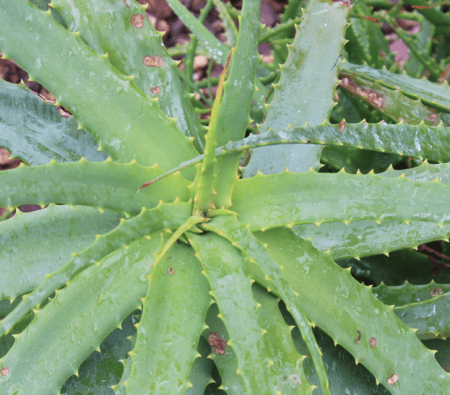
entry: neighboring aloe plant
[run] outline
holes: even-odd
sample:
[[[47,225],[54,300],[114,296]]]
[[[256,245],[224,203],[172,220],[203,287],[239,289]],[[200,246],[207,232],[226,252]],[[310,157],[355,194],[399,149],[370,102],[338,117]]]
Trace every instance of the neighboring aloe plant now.
[[[450,332],[450,285],[444,284],[367,287],[341,266],[366,267],[366,278],[380,278],[380,259],[367,257],[407,248],[400,256],[409,261],[420,258],[420,253],[409,250],[429,241],[447,240],[450,232],[450,139],[447,127],[450,110],[450,88],[395,72],[397,67],[375,17],[392,24],[400,9],[377,1],[389,11],[377,11],[361,1],[352,9],[344,2],[310,1],[305,10],[292,0],[282,16],[282,23],[273,28],[260,27],[260,0],[244,0],[242,12],[214,0],[227,29],[228,45],[218,40],[176,0],[168,2],[199,40],[199,50],[224,66],[207,128],[202,125],[194,109],[204,105],[185,90],[179,75],[196,91],[201,86],[180,70],[162,45],[161,34],[152,29],[142,6],[131,0],[53,0],[47,13],[48,1],[0,0],[0,50],[51,92],[74,116],[65,121],[52,104],[44,103],[24,86],[0,81],[0,145],[28,164],[0,173],[0,205],[13,210],[23,204],[51,205],[43,211],[16,215],[0,223],[0,337],[0,394],[224,394],[444,394],[450,392],[450,377],[421,340],[447,337]],[[418,14],[426,32],[408,42],[415,55],[405,68],[417,78],[429,66],[431,78],[441,75],[446,48],[433,60],[431,45],[419,53],[416,41],[425,42],[436,33],[427,23],[448,26],[447,16],[431,8]],[[257,44],[270,41],[276,58],[272,64],[261,63]],[[196,42],[171,50],[184,52],[189,66],[197,50]],[[239,167],[241,156],[253,149],[248,166]],[[340,78],[339,107],[332,99]],[[386,169],[391,164],[413,167],[405,170]],[[320,160],[327,165],[328,172],[319,172]],[[361,175],[358,168],[379,171]],[[239,32],[232,20],[239,17]]]

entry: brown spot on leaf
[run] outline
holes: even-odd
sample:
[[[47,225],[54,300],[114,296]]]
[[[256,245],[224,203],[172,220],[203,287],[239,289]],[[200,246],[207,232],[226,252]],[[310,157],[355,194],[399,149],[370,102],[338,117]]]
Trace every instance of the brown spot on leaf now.
[[[9,368],[7,367],[5,367],[1,369],[1,374],[3,377],[9,375]]]
[[[150,90],[151,93],[154,94],[159,94],[161,90],[160,87],[156,86],[157,87],[152,87]]]
[[[152,58],[152,57],[148,55],[144,57],[143,62],[145,66],[152,67],[162,67],[162,66],[164,62],[162,58],[158,55]]]
[[[344,128],[345,130],[346,123],[344,119],[339,123],[338,130],[339,132],[343,132]]]
[[[430,291],[430,295],[433,297],[435,297],[444,293],[441,287],[436,287],[438,288],[435,288],[431,290]]]
[[[389,379],[388,377],[388,384],[393,385],[397,383],[398,381],[398,376],[397,374],[393,374]]]
[[[215,352],[219,355],[223,355],[227,346],[227,342],[221,338],[219,334],[216,332],[211,332],[208,337],[208,343],[209,343],[211,347],[213,347]]]
[[[143,26],[144,16],[141,14],[137,14],[132,16],[130,21],[132,25],[133,26],[138,29],[142,28]]]
[[[355,342],[359,344],[361,339],[361,332],[358,330],[357,329],[358,337],[359,338],[355,339]]]
[[[364,89],[356,84],[349,78],[346,77],[341,80],[339,87],[344,89],[351,94],[360,98],[364,100],[369,104],[378,109],[380,109],[384,104],[384,100],[382,96],[375,90],[368,89]]]
[[[438,125],[439,123],[438,115],[434,113],[431,113],[428,118],[430,122],[434,125]]]
[[[168,268],[168,273],[169,275],[173,275],[174,273],[174,269],[172,268]]]
[[[370,338],[369,339],[369,344],[371,348],[372,348],[376,347],[377,343],[377,342],[376,338],[372,337]]]

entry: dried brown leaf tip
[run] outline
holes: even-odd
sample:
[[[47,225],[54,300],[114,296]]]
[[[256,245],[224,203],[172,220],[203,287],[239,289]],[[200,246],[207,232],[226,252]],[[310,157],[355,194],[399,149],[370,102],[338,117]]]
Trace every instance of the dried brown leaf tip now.
[[[144,17],[142,14],[137,14],[132,16],[130,21],[132,25],[133,26],[138,29],[142,28],[143,27]]]
[[[215,353],[219,355],[223,355],[227,346],[227,342],[221,338],[219,334],[216,332],[211,332],[208,337],[208,342],[210,346],[214,348]]]
[[[371,348],[372,348],[376,347],[377,343],[377,339],[373,337],[372,337],[370,338],[369,339],[369,344]]]
[[[344,119],[339,123],[338,130],[339,132],[343,132],[344,128],[345,130],[346,123]]]
[[[435,297],[440,295],[444,293],[441,287],[438,287],[430,290],[430,295],[433,297]]]
[[[393,385],[397,383],[398,381],[398,376],[397,374],[393,374],[389,379],[388,377],[388,384]]]
[[[174,273],[174,269],[172,268],[168,268],[168,273],[169,275],[173,275]]]
[[[161,90],[159,86],[155,86],[157,87],[152,87],[150,90],[151,93],[155,95],[155,94],[159,94]]]
[[[143,62],[145,66],[152,67],[162,67],[162,66],[164,63],[163,59],[158,55],[152,58],[152,57],[148,55],[144,57]]]
[[[7,367],[5,367],[1,369],[1,374],[4,378],[4,376],[8,376],[9,374],[9,368]]]

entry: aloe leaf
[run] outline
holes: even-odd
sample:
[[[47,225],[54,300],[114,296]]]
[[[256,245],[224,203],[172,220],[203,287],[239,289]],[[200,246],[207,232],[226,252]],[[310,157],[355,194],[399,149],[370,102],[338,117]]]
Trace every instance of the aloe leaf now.
[[[208,385],[215,382],[211,377],[211,372],[214,366],[214,364],[211,359],[207,358],[207,357],[210,352],[210,347],[206,339],[202,336],[200,336],[200,341],[199,341],[197,350],[198,352],[197,357],[192,365],[191,374],[190,372],[189,381],[192,386],[189,387],[183,395],[192,395],[203,394],[205,390]]]
[[[450,16],[431,6],[431,4],[424,0],[404,0],[405,3],[411,6],[420,6],[415,9],[424,16],[431,22],[435,25],[439,26],[441,25],[446,26],[450,26]]]
[[[444,393],[450,387],[450,377],[439,365],[434,358],[434,353],[426,348],[416,336],[415,332],[398,319],[392,308],[385,305],[374,296],[368,287],[363,286],[353,278],[348,270],[344,270],[335,264],[330,257],[314,249],[310,243],[297,237],[288,229],[276,229],[257,234],[259,241],[268,244],[268,252],[275,261],[283,267],[283,273],[292,288],[300,294],[305,312],[313,322],[331,336],[335,343],[341,345],[353,355],[358,363],[362,363],[392,394],[401,394]],[[271,288],[272,282],[264,276],[256,266],[248,263],[246,269],[260,284]]]
[[[373,21],[362,18],[350,18],[351,24],[349,29],[351,29],[355,40],[358,44],[359,54],[369,66],[376,68],[380,68],[384,65],[384,60],[380,53],[382,50],[384,54],[384,57],[389,56],[390,64],[385,65],[388,67],[394,62],[394,57],[389,47],[389,43],[380,29]],[[352,13],[356,13],[360,15],[372,17],[372,11],[370,7],[363,2],[357,2],[352,8]]]
[[[432,280],[429,284],[419,285],[412,284],[407,281],[403,284],[398,286],[389,286],[383,283],[376,287],[372,288],[373,294],[386,305],[395,305],[396,307],[416,303],[427,301],[450,291],[450,284],[439,284]]]
[[[217,145],[222,145],[231,140],[237,140],[244,137],[247,128],[251,122],[250,115],[252,104],[252,99],[255,95],[255,89],[254,80],[259,57],[257,42],[261,27],[260,18],[261,0],[245,0],[239,21],[239,35],[230,66],[229,76],[223,87],[223,97],[215,126],[217,130]],[[231,191],[236,179],[240,155],[236,154],[230,157],[217,159],[215,167],[217,176],[214,183],[214,187],[217,193],[214,200],[215,206],[226,208],[230,206]]]
[[[432,339],[423,341],[425,346],[432,350],[436,350],[437,352],[435,356],[437,361],[441,365],[444,370],[448,372],[450,369],[450,351],[449,353],[450,345],[450,339]]]
[[[382,386],[377,385],[374,377],[363,365],[359,364],[355,366],[355,361],[354,357],[339,345],[335,345],[332,339],[321,330],[317,326],[314,330],[314,334],[323,353],[323,358],[330,384],[332,394],[388,395],[390,392]],[[299,330],[295,327],[292,331],[292,337],[298,351],[308,356],[303,363],[304,369],[308,380],[313,384],[318,384],[318,379],[315,373],[314,366],[310,357],[308,348],[302,339]],[[316,395],[323,395],[317,387],[312,394]]]
[[[143,301],[143,312],[141,320],[137,327],[137,339],[135,348],[131,353],[132,363],[129,377],[125,385],[128,393],[176,394],[182,394],[188,389],[190,371],[196,357],[198,340],[204,325],[207,310],[211,302],[208,280],[200,273],[202,269],[198,260],[194,257],[192,249],[185,245],[174,244],[161,261],[153,263],[153,270],[149,280],[148,292]]]
[[[425,18],[421,18],[420,23],[420,29],[417,35],[417,46],[422,49],[420,50],[428,56],[431,56],[432,46],[432,42],[435,32],[435,25],[431,22]],[[408,60],[404,65],[404,69],[408,75],[414,78],[421,78],[423,74],[425,67],[412,52],[410,56]]]
[[[448,312],[450,307],[450,293],[439,294],[431,299],[415,303],[397,307],[394,310],[395,314],[408,326],[417,329],[416,335],[420,339],[432,339],[438,337],[446,338],[450,336],[450,320],[448,316]]]
[[[267,356],[275,362],[271,366],[271,373],[277,390],[284,395],[292,395],[300,393],[307,395],[312,395],[313,391],[316,387],[309,384],[302,365],[306,357],[297,353],[291,333],[291,327],[286,324],[278,306],[280,300],[255,283],[252,288],[256,302],[262,304],[258,311],[260,326],[266,329],[267,333],[264,337],[264,342]]]
[[[303,301],[298,299],[298,295],[291,289],[283,275],[281,268],[271,258],[262,244],[258,242],[248,229],[243,225],[234,217],[225,215],[217,217],[209,223],[201,225],[203,228],[214,232],[230,241],[234,246],[240,249],[242,253],[249,261],[253,263],[271,280],[273,287],[269,291],[273,290],[286,304],[289,311],[293,316],[302,333],[302,337],[308,346],[310,351],[319,377],[321,389],[324,395],[330,393],[329,384],[322,359],[322,355],[312,332],[311,324],[306,317],[301,305]]]
[[[116,385],[110,387],[115,393],[115,395],[127,395],[127,390],[124,384],[128,378],[131,369],[131,365],[132,361],[130,357],[128,357],[128,353],[134,348],[136,341],[137,335],[137,331],[135,325],[139,321],[135,318],[133,321],[133,330],[132,334],[127,338],[131,341],[131,346],[128,350],[126,358],[122,359],[121,361],[123,365],[123,371],[119,381]],[[138,310],[139,312],[142,310]]]
[[[403,74],[395,74],[388,71],[384,68],[379,70],[366,65],[357,65],[346,62],[340,66],[340,71],[347,74],[353,74],[372,81],[377,81],[382,85],[392,89],[398,89],[407,96],[414,99],[419,99],[425,104],[435,109],[449,113],[450,111],[450,87],[447,85],[441,85],[433,83],[424,78],[420,79],[416,79]]]
[[[218,12],[224,27],[225,33],[224,33],[227,38],[227,44],[232,47],[235,47],[238,37],[238,31],[232,16],[231,13],[234,9],[231,3],[225,3],[219,0],[213,0],[215,6]]]
[[[121,329],[115,329],[101,344],[99,348],[100,352],[95,351],[82,363],[78,371],[79,376],[72,375],[65,383],[59,393],[66,395],[79,395],[80,393],[89,394],[101,394],[108,395],[112,393],[111,386],[117,383],[121,376],[122,367],[120,361],[125,358],[126,354],[130,349],[131,343],[128,336],[131,336],[135,331],[133,323],[135,319],[135,311],[122,322]]]
[[[370,81],[355,75],[342,73],[343,78],[340,87],[353,96],[361,100],[366,102],[391,119],[396,122],[403,120],[408,124],[417,125],[423,121],[428,125],[438,125],[442,120],[448,127],[448,114],[443,114],[431,108],[426,106],[418,99],[413,99],[406,96],[398,90],[393,90],[382,85],[377,81]]]
[[[305,358],[296,351],[290,331],[290,327],[286,325],[278,307],[278,299],[253,283],[252,291],[256,301],[260,304],[258,308],[258,322],[267,332],[263,337],[266,355],[275,362],[270,366],[271,379],[275,389],[284,395],[297,394],[302,390],[301,394],[310,395],[315,386],[310,386],[303,372],[302,362]],[[218,367],[223,384],[218,388],[226,390],[228,395],[240,395],[246,392],[241,375],[236,375],[237,365],[236,355],[232,347],[226,347],[226,352],[222,354],[212,352],[210,357]],[[219,311],[217,305],[213,304],[209,310],[206,321],[209,328],[204,333],[204,337],[208,339],[214,344],[214,340],[220,339],[225,340],[230,339],[227,330],[222,320],[218,317]]]
[[[70,205],[83,205],[123,212],[133,215],[138,214],[143,207],[153,208],[161,201],[173,201],[178,197],[185,202],[189,198],[188,181],[182,178],[179,174],[167,180],[167,183],[150,187],[136,195],[136,191],[141,183],[155,175],[161,174],[161,170],[156,167],[147,168],[139,165],[134,161],[127,164],[113,162],[110,158],[104,162],[89,162],[82,158],[79,162],[71,163],[58,163],[53,160],[47,165],[29,167],[24,165],[15,169],[0,172],[0,184],[7,186],[0,191],[0,206],[19,206],[25,204],[37,204],[60,203]]]
[[[294,226],[292,230],[298,236],[304,239],[312,238],[311,241],[315,248],[323,252],[329,251],[333,259],[359,258],[379,254],[387,254],[393,251],[405,248],[415,248],[419,245],[437,240],[447,240],[450,234],[450,225],[445,225],[441,228],[438,224],[427,222],[412,222],[408,225],[401,221],[394,221],[388,220],[378,224],[373,221],[357,221],[351,222],[347,225],[341,222],[334,222],[324,223],[319,227],[313,224],[302,224]]]
[[[217,176],[216,172],[215,157],[215,148],[217,144],[218,135],[218,130],[221,130],[220,125],[221,114],[227,115],[226,109],[222,103],[223,88],[224,80],[225,79],[230,58],[233,54],[234,50],[233,48],[229,56],[226,64],[221,74],[216,95],[211,113],[211,119],[207,134],[205,137],[206,143],[204,159],[198,169],[197,175],[191,195],[195,190],[193,213],[206,213],[215,208],[213,201],[214,195],[218,193],[214,189],[214,183]]]
[[[266,119],[261,128],[261,133],[265,133],[271,128],[278,130],[283,130],[290,124],[295,127],[303,126],[305,122],[315,125],[323,122],[329,115],[333,106],[333,92],[338,82],[337,75],[337,68],[333,69],[333,64],[338,57],[345,42],[343,37],[346,25],[348,9],[317,0],[312,0],[304,14],[302,23],[297,29],[293,44],[289,47],[289,55],[285,64],[281,68],[280,82],[274,85],[275,92],[273,100],[268,107]],[[322,147],[285,146],[281,147],[260,148],[253,153],[249,163],[243,170],[244,177],[250,177],[256,174],[257,170],[267,173],[277,173],[287,167],[296,172],[306,171],[311,167],[318,168]],[[327,43],[327,45],[316,45],[317,42]]]
[[[0,300],[13,299],[20,295],[33,290],[43,282],[46,274],[57,270],[70,259],[71,252],[82,250],[95,241],[95,235],[108,232],[116,226],[122,216],[118,213],[108,211],[102,214],[97,210],[92,208],[79,206],[72,209],[66,206],[57,206],[52,204],[47,209],[25,214],[17,209],[14,217],[6,221],[0,223],[0,260],[3,274],[0,278]],[[32,249],[33,255],[28,254]],[[22,278],[20,282],[15,279]]]
[[[165,51],[162,42],[162,34],[153,28],[141,6],[135,2],[126,3],[113,0],[90,1],[84,0],[77,0],[70,2],[59,0],[53,0],[52,5],[61,15],[72,32],[80,31],[82,39],[93,49],[100,54],[108,53],[108,58],[112,65],[124,74],[135,76],[134,82],[147,96],[159,98],[158,105],[169,117],[176,118],[177,127],[187,136],[195,136],[194,143],[199,152],[203,152],[203,140],[204,129],[194,112],[191,102],[175,69],[177,65]],[[159,56],[163,63],[162,67],[147,67],[142,60],[147,56],[154,57]]]
[[[206,327],[203,333],[203,337],[207,340],[210,350],[210,354],[208,358],[213,361],[219,373],[222,384],[218,388],[225,391],[227,395],[237,395],[246,393],[246,389],[242,374],[238,374],[238,365],[236,353],[232,347],[229,347],[229,341],[230,337],[219,311],[217,304],[213,303],[208,311],[206,319]]]
[[[62,162],[78,161],[82,155],[92,162],[104,161],[107,156],[105,152],[97,151],[98,146],[93,137],[84,130],[78,130],[78,124],[73,117],[66,119],[59,114],[55,106],[42,100],[30,91],[26,86],[19,84],[12,84],[0,79],[0,146],[6,149],[11,153],[11,157],[18,157],[29,164],[36,165],[48,163],[52,158]]]
[[[196,37],[208,51],[211,57],[219,63],[225,65],[227,57],[231,49],[226,45],[222,43],[188,11],[182,3],[177,0],[168,0],[167,2],[176,14]]]
[[[321,125],[313,126],[307,125],[295,128],[289,125],[285,130],[277,131],[271,129],[267,132],[259,135],[251,135],[243,140],[231,141],[225,145],[216,149],[215,155],[218,157],[269,145],[286,144],[318,144],[330,146],[356,148],[413,157],[420,159],[426,158],[440,162],[450,161],[450,155],[445,148],[449,143],[448,129],[442,123],[437,126],[427,126],[423,121],[418,125],[409,125],[402,122],[396,125],[381,123],[369,124],[364,121],[356,124],[346,124],[345,120],[339,124],[331,124],[325,121]],[[204,156],[200,155],[183,163],[152,180],[148,185],[171,174],[203,161]]]
[[[98,265],[93,265],[87,270],[81,273],[42,310],[37,312],[36,317],[23,333],[18,336],[10,352],[0,360],[0,368],[8,367],[10,373],[0,381],[1,393],[38,395],[57,392],[68,377],[77,372],[79,366],[130,313],[140,306],[140,297],[145,295],[147,288],[146,274],[151,273],[152,253],[157,250],[160,242],[159,234],[155,233],[150,240],[142,238],[130,244],[129,249],[119,249],[101,260]]]
[[[450,156],[445,147],[449,144],[450,136],[447,129],[442,123],[437,126],[429,126],[422,122],[418,125],[409,125],[402,122],[396,125],[383,123],[369,124],[364,121],[356,124],[348,124],[344,122],[340,124],[331,124],[324,121],[321,125],[313,126],[306,125],[302,127],[295,127],[289,126],[285,129],[277,131],[271,129],[264,134],[252,135],[240,141],[230,142],[224,146],[217,148],[217,155],[221,156],[219,152],[226,155],[248,149],[252,149],[266,145],[295,143],[300,144],[319,144],[333,146],[344,146],[402,155],[422,159],[426,158],[440,162],[450,162]],[[191,165],[201,158],[200,156],[186,162]],[[172,170],[181,168],[183,164]]]
[[[241,376],[247,394],[275,394],[275,389],[270,381],[269,361],[265,355],[264,344],[262,340],[263,330],[258,324],[256,303],[253,298],[250,279],[243,272],[244,260],[240,252],[226,240],[212,233],[208,233],[200,236],[188,232],[188,239],[196,252],[197,257],[204,268],[202,272],[207,278],[210,284],[211,292],[220,310],[220,315],[224,322],[230,337],[225,348],[231,347],[236,354],[237,366],[237,374]],[[220,346],[215,348],[217,354],[224,354],[223,339]],[[241,323],[245,323],[244,328]],[[258,364],[253,363],[258,360]]]
[[[301,223],[314,223],[318,225],[325,222],[341,221],[345,223],[360,220],[373,220],[379,223],[386,220],[398,220],[407,223],[414,221],[432,222],[440,225],[450,222],[446,203],[450,196],[450,187],[439,182],[422,182],[409,180],[402,176],[395,179],[390,179],[373,174],[363,175],[352,175],[341,172],[335,174],[310,172],[298,174],[287,172],[275,175],[259,175],[250,179],[238,180],[233,191],[233,202],[232,210],[238,214],[240,223],[249,225],[251,230],[256,230],[279,226],[290,226]]]
[[[224,44],[217,38],[196,18],[177,0],[168,0],[169,4],[180,19],[191,30],[198,40],[201,48],[205,48],[208,52],[209,56],[223,66],[225,66],[230,50],[228,46]],[[256,104],[256,109],[261,113],[261,107],[265,101],[265,97],[267,94],[267,90],[258,80],[256,84],[259,89],[255,92],[253,98]],[[241,18],[242,19],[241,23],[249,23]],[[240,90],[238,94],[242,94],[242,90]],[[243,6],[245,8],[245,1]]]
[[[141,214],[128,220],[121,219],[121,224],[116,228],[104,235],[98,235],[93,243],[83,250],[77,253],[73,253],[71,258],[67,263],[54,273],[47,275],[45,281],[30,294],[23,298],[22,302],[4,319],[0,323],[0,336],[6,332],[22,317],[31,309],[38,305],[45,297],[49,295],[57,289],[68,283],[76,274],[98,262],[101,258],[118,249],[122,248],[127,249],[130,243],[141,237],[150,237],[148,234],[180,226],[186,219],[190,217],[191,203],[178,203],[166,205],[162,204],[152,210],[143,209]]]
[[[155,100],[149,98],[142,93],[130,77],[125,76],[112,66],[106,58],[96,53],[85,44],[77,34],[69,32],[56,22],[50,15],[39,10],[26,0],[19,0],[14,3],[15,12],[6,11],[12,7],[8,1],[0,0],[0,49],[5,57],[12,59],[27,71],[32,79],[42,84],[55,96],[57,104],[61,104],[72,112],[82,127],[92,134],[98,142],[101,149],[107,151],[114,160],[124,162],[136,159],[140,164],[149,166],[157,163],[163,168],[169,169],[179,163],[180,159],[189,159],[195,156],[197,152],[191,140],[180,132],[176,125],[176,121],[170,119],[160,110]],[[193,178],[194,172],[190,171],[185,175]]]
[[[370,221],[355,221],[347,225],[341,222],[324,223],[321,227],[310,224],[302,224],[293,227],[294,233],[304,239],[312,238],[313,246],[322,251],[329,250],[333,259],[356,258],[378,254],[382,254],[403,248],[412,247],[416,249],[418,245],[437,240],[448,240],[450,233],[450,225],[445,224],[441,226],[437,224],[428,222],[413,222],[409,225],[400,221],[383,221],[380,225]],[[444,164],[430,165],[426,160],[421,166],[412,169],[396,170],[388,170],[378,176],[397,178],[403,173],[407,179],[421,181],[432,181],[438,178],[442,184],[450,185],[450,164]]]

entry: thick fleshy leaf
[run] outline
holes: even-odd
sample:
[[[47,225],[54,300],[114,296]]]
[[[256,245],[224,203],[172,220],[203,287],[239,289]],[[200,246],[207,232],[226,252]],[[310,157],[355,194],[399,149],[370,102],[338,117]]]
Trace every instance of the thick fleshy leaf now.
[[[0,79],[0,146],[10,151],[12,157],[17,157],[29,164],[34,165],[47,164],[52,158],[61,162],[70,162],[79,160],[83,156],[93,162],[104,161],[107,157],[105,152],[97,151],[98,146],[93,137],[87,131],[78,129],[78,124],[73,117],[66,119],[60,115],[55,106],[42,100],[21,84],[12,84]]]
[[[321,388],[323,394],[330,394],[330,389],[322,359],[322,355],[312,332],[311,325],[307,318],[301,306],[303,302],[297,298],[299,296],[290,287],[283,275],[281,268],[272,259],[266,250],[267,246],[263,246],[251,233],[248,228],[241,224],[235,217],[223,215],[215,217],[209,224],[203,224],[202,228],[216,232],[219,235],[227,239],[235,246],[241,250],[243,255],[262,271],[271,281],[273,285],[272,291],[278,295],[286,304],[289,311],[293,316],[302,333],[302,337],[308,346],[310,351],[320,380]]]
[[[313,125],[321,124],[329,115],[333,106],[333,95],[334,89],[338,82],[337,76],[338,68],[333,69],[333,65],[340,54],[345,41],[344,34],[347,23],[348,8],[343,7],[320,0],[312,0],[303,16],[301,25],[297,29],[293,44],[289,48],[289,55],[286,62],[281,68],[281,74],[280,81],[274,87],[275,91],[273,100],[268,107],[267,115],[260,132],[265,133],[271,128],[278,130],[284,130],[289,124],[295,127],[303,126],[307,122]],[[319,164],[320,154],[322,147],[288,146],[279,147],[261,148],[253,153],[249,163],[243,170],[244,177],[250,177],[256,174],[258,170],[267,173],[273,174],[281,171],[287,167],[296,172],[307,171],[310,167],[317,168]],[[326,45],[316,45],[317,42],[326,43]]]
[[[275,394],[275,389],[270,379],[269,362],[265,354],[263,339],[263,330],[259,325],[257,317],[257,307],[251,291],[251,282],[244,272],[244,259],[239,250],[232,246],[228,241],[213,233],[208,233],[201,236],[189,233],[188,239],[196,252],[197,257],[204,268],[202,272],[208,279],[211,289],[211,294],[215,299],[228,332],[229,339],[218,339],[209,337],[209,343],[215,345],[215,353],[221,355],[225,353],[226,348],[231,347],[235,352],[237,363],[237,374],[241,376],[244,387],[247,394]],[[232,386],[233,382],[227,383],[223,382],[223,387]],[[253,361],[258,361],[257,365]]]
[[[7,355],[0,360],[0,368],[8,368],[8,374],[0,380],[0,392],[9,395],[41,395],[45,393],[56,393],[70,376],[76,373],[81,364],[128,315],[141,305],[140,298],[145,295],[147,288],[147,274],[151,273],[152,268],[153,254],[159,248],[160,236],[157,232],[149,240],[142,238],[130,244],[129,249],[119,249],[100,261],[98,265],[93,265],[74,279],[66,288],[58,292],[56,296],[43,310],[35,312],[36,316],[26,330],[17,337],[15,343]]]
[[[14,217],[0,223],[0,265],[2,273],[0,277],[0,300],[13,299],[19,295],[31,291],[44,281],[46,274],[54,272],[63,266],[71,257],[71,253],[82,250],[95,241],[95,235],[106,233],[117,226],[122,215],[115,212],[107,211],[102,214],[97,210],[93,208],[78,206],[71,209],[66,206],[59,206],[51,205],[46,209],[24,214],[17,210]],[[34,252],[30,256],[30,251]],[[20,277],[21,281],[17,281]]]
[[[18,206],[26,204],[36,204],[43,205],[51,203],[57,203],[71,205],[83,205],[123,212],[132,215],[137,215],[143,207],[151,208],[156,206],[161,200],[171,202],[179,198],[183,201],[188,200],[189,192],[188,188],[189,182],[179,175],[171,177],[166,183],[159,183],[140,192],[136,192],[141,184],[153,176],[161,174],[161,170],[156,167],[147,168],[139,165],[134,161],[127,164],[114,162],[109,158],[103,162],[89,162],[82,158],[79,162],[71,163],[58,163],[52,160],[49,164],[31,167],[25,166],[10,170],[0,172],[0,184],[6,186],[0,190],[0,206]]]
[[[257,234],[259,241],[268,244],[268,252],[275,261],[283,267],[283,274],[293,289],[297,291],[303,301],[303,307],[310,320],[332,337],[336,344],[340,344],[353,355],[358,363],[362,363],[375,377],[383,385],[393,394],[399,394],[445,393],[450,385],[450,375],[441,368],[434,358],[434,353],[427,349],[416,336],[414,331],[406,326],[393,312],[393,308],[385,305],[374,296],[369,288],[361,284],[353,278],[348,270],[344,270],[334,263],[330,257],[314,249],[310,243],[297,237],[289,229],[275,229]],[[266,287],[271,287],[271,280],[264,277],[256,266],[248,263],[246,270]]]
[[[424,78],[420,79],[416,79],[408,76],[405,73],[401,74],[395,74],[390,72],[385,69],[375,69],[365,65],[357,65],[346,62],[340,67],[341,72],[357,75],[371,81],[377,81],[382,85],[392,89],[399,89],[405,95],[414,99],[420,98],[424,104],[445,112],[450,112],[450,87],[447,85],[441,85],[433,83]]]
[[[86,248],[78,253],[73,253],[71,259],[57,271],[51,274],[47,274],[45,281],[23,300],[0,324],[0,336],[6,332],[22,317],[31,309],[38,305],[47,296],[59,288],[67,284],[76,274],[102,259],[105,256],[118,249],[123,248],[127,249],[129,244],[135,240],[144,237],[149,238],[151,233],[180,226],[190,215],[191,203],[177,203],[166,205],[162,204],[151,210],[142,209],[141,214],[128,220],[121,219],[121,225],[104,235],[97,235],[95,241]]]
[[[57,104],[61,104],[71,112],[83,127],[95,137],[101,147],[116,161],[125,162],[136,159],[140,164],[150,166],[157,163],[163,168],[169,169],[179,163],[180,158],[190,159],[198,153],[195,149],[191,140],[182,134],[176,125],[176,121],[170,119],[161,111],[155,101],[142,93],[130,77],[126,76],[113,67],[106,58],[96,53],[83,42],[78,34],[69,32],[54,20],[50,15],[39,10],[26,0],[17,0],[14,4],[14,12],[10,11],[11,5],[7,0],[0,0],[0,49],[4,57],[12,59],[27,71],[31,78],[45,86],[55,97]],[[159,67],[160,61],[148,62],[149,67]],[[185,175],[193,177],[194,171],[188,171]]]
[[[341,172],[333,174],[311,172],[296,174],[285,172],[275,175],[261,175],[248,179],[238,180],[234,189],[232,210],[238,213],[240,222],[250,225],[250,230],[256,230],[279,226],[289,226],[301,223],[314,223],[318,225],[325,222],[341,221],[346,223],[358,220],[372,220],[379,222],[387,220],[412,221],[421,221],[441,224],[450,223],[450,216],[447,208],[450,203],[450,187],[439,182],[425,182],[413,181],[401,176],[395,179],[390,179],[373,174],[363,175],[352,175]]]
[[[198,151],[203,153],[203,127],[195,114],[190,100],[175,69],[176,64],[166,52],[162,44],[162,34],[153,28],[141,6],[135,2],[126,3],[113,0],[77,0],[69,2],[60,0],[54,0],[51,4],[61,15],[72,32],[80,32],[83,40],[93,49],[100,54],[108,53],[108,58],[112,65],[126,75],[134,75],[136,84],[147,96],[159,98],[158,105],[169,117],[176,118],[178,128],[187,136],[195,137],[194,142]],[[163,63],[162,67],[147,67],[143,61],[147,55],[154,59],[159,56]]]
[[[136,310],[122,322],[121,329],[117,328],[104,340],[100,346],[100,352],[95,351],[83,362],[78,371],[78,377],[74,375],[69,378],[59,392],[65,395],[80,395],[80,393],[90,394],[114,395],[112,391],[111,386],[117,383],[121,376],[122,366],[120,362],[131,349],[131,342],[129,339],[136,331],[133,324],[136,320]],[[115,395],[120,394],[116,391]]]
[[[148,293],[143,301],[143,312],[141,320],[137,327],[137,338],[135,347],[131,354],[132,361],[131,370],[125,386],[130,394],[183,394],[189,386],[189,377],[197,352],[198,339],[204,326],[207,310],[211,302],[208,280],[200,273],[202,269],[198,260],[194,257],[194,251],[190,247],[175,243],[161,260],[153,268],[149,281]]]

